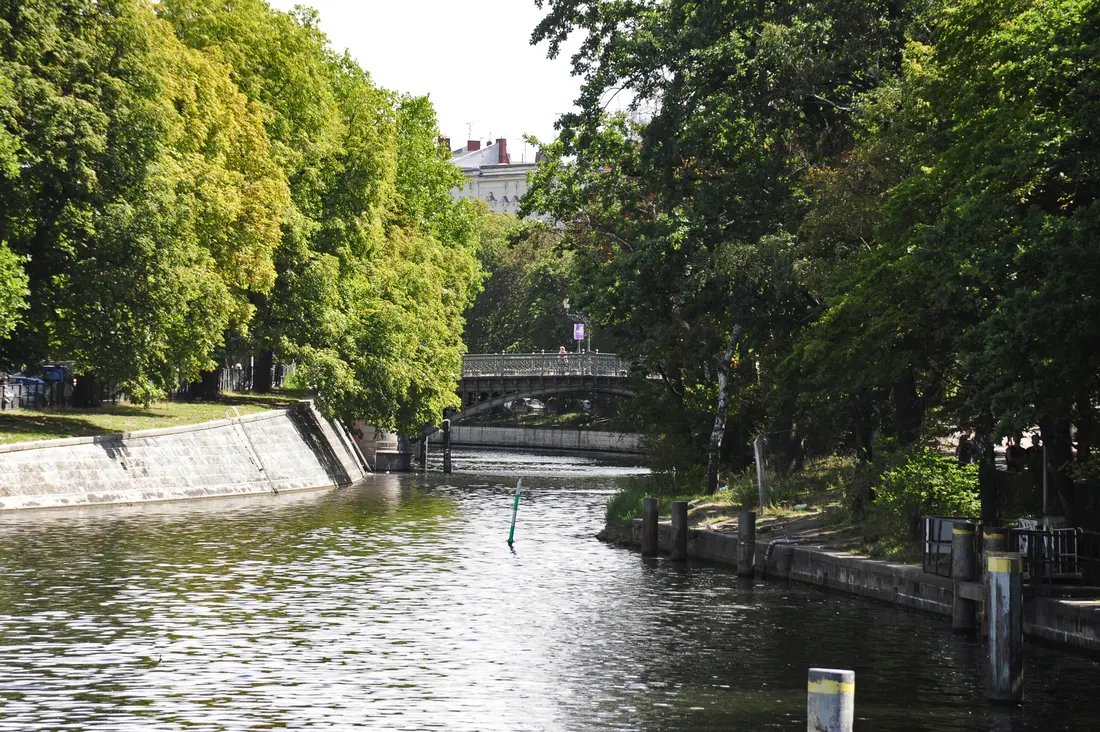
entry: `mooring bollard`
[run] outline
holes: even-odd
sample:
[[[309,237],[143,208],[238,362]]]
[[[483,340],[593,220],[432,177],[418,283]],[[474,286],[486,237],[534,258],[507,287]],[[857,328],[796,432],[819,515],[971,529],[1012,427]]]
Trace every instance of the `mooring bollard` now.
[[[688,534],[687,523],[688,501],[673,501],[672,506],[671,522],[672,544],[671,554],[673,560],[685,561],[687,557],[687,538]]]
[[[427,457],[427,445],[428,439],[427,435],[422,435],[417,447],[417,462],[422,470],[426,465]]]
[[[810,668],[808,678],[807,713],[807,732],[852,732],[854,719],[855,674],[850,670],[815,668]]]
[[[452,474],[451,444],[451,430],[450,432],[451,423],[449,419],[443,421],[442,432],[443,470],[444,474]]]
[[[738,577],[753,577],[755,572],[755,551],[756,547],[755,534],[755,525],[756,513],[749,511],[741,511],[738,516],[737,572]]]
[[[1007,550],[1007,529],[1000,527],[983,527],[982,533],[983,541],[983,551],[987,553],[990,552],[1003,552]]]
[[[952,628],[959,633],[973,631],[976,626],[976,604],[974,600],[963,598],[962,583],[974,582],[977,567],[975,547],[975,526],[969,522],[955,522],[952,531],[952,563],[953,599]]]
[[[643,501],[642,532],[642,546],[641,550],[642,556],[651,557],[658,555],[658,499],[654,497],[645,497]]]
[[[1007,550],[1007,529],[995,526],[983,526],[982,533],[982,545],[981,574],[983,603],[982,616],[982,628],[981,635],[983,639],[988,637],[990,597],[990,583],[986,559],[990,553],[1003,552]]]
[[[990,668],[990,698],[996,701],[1020,701],[1023,695],[1023,652],[1022,553],[993,552],[988,554],[986,559],[990,590],[986,614],[988,618],[988,637]]]

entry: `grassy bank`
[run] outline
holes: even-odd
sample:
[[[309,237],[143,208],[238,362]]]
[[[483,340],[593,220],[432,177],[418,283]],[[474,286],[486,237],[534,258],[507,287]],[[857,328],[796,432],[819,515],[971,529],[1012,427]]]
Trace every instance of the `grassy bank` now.
[[[136,405],[105,405],[96,409],[80,409],[16,410],[0,412],[0,444],[127,432],[192,424],[224,418],[227,409],[234,405],[242,415],[286,406],[309,395],[298,391],[279,391],[268,395],[226,393],[218,402],[163,402],[144,407]]]
[[[830,457],[809,462],[802,471],[786,476],[768,476],[768,506],[759,507],[755,470],[751,470],[734,477],[726,490],[710,495],[703,492],[701,481],[690,479],[677,483],[675,477],[657,474],[633,478],[624,489],[609,500],[606,519],[611,534],[628,531],[632,520],[641,517],[643,497],[658,497],[661,516],[669,516],[673,500],[689,501],[689,526],[721,530],[732,528],[740,510],[755,510],[758,515],[758,532],[777,536],[792,536],[873,557],[908,562],[920,561],[919,546],[886,526],[880,514],[874,511],[857,519],[848,508],[857,480],[856,460],[844,457]]]
[[[627,527],[634,518],[641,518],[642,498],[655,495],[659,500],[661,514],[669,514],[673,500],[688,500],[692,505],[693,524],[705,522],[714,523],[743,509],[754,509],[764,514],[790,514],[794,506],[803,504],[816,509],[839,504],[855,475],[855,461],[849,458],[833,457],[810,462],[800,473],[784,477],[770,476],[768,484],[769,506],[758,507],[758,493],[755,471],[750,470],[732,478],[727,489],[713,495],[705,494],[699,481],[689,479],[678,483],[674,477],[655,475],[633,478],[624,490],[612,497],[608,504],[607,523],[612,526]]]

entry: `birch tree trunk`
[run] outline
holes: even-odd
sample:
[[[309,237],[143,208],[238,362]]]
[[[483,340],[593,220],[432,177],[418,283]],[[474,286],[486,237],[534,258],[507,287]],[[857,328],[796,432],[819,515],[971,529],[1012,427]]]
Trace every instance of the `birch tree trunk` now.
[[[718,365],[718,399],[717,412],[709,443],[708,454],[707,494],[713,494],[717,491],[718,483],[718,472],[721,444],[728,416],[728,391],[731,360],[741,332],[741,325],[735,324],[732,330],[728,346],[722,359]]]

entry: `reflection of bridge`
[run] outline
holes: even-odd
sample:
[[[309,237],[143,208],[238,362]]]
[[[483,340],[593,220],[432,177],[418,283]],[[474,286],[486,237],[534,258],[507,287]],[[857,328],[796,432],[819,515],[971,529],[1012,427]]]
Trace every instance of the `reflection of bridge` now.
[[[532,397],[546,397],[563,393],[590,392],[633,397],[633,392],[627,385],[627,363],[613,354],[585,353],[533,353],[529,354],[467,354],[463,359],[462,376],[457,389],[463,406],[461,412],[451,417],[454,422],[488,411],[514,400]]]

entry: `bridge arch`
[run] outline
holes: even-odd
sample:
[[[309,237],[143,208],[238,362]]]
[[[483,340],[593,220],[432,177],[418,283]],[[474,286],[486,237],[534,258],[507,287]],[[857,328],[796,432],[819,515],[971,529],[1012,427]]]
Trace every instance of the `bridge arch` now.
[[[543,386],[533,386],[510,393],[500,394],[466,407],[461,411],[451,414],[449,418],[453,424],[460,423],[464,420],[490,411],[513,401],[526,398],[545,397],[561,394],[582,392],[612,395],[633,398],[636,394],[631,390],[623,386],[611,385],[601,385],[588,388],[575,385],[552,385],[548,384]]]

